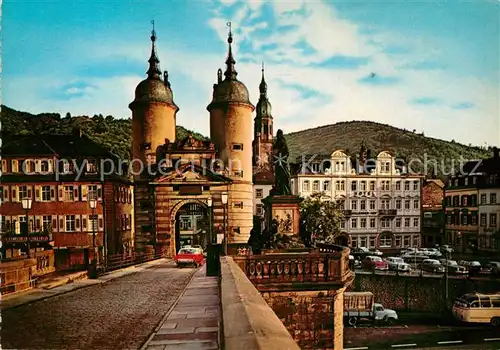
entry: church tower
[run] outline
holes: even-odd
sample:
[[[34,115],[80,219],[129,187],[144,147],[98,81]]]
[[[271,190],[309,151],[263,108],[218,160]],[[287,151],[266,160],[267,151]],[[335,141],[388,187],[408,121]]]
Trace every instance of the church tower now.
[[[260,96],[256,108],[256,116],[254,120],[254,133],[253,148],[254,160],[253,164],[256,169],[265,169],[272,170],[272,161],[271,157],[273,142],[273,120],[271,110],[271,105],[267,96],[267,83],[265,82],[264,71],[264,64],[262,67],[262,79],[259,86]]]
[[[228,56],[226,62],[226,68],[223,81],[220,68],[217,75],[217,82],[213,87],[213,98],[207,109],[210,113],[210,137],[218,152],[217,158],[222,161],[228,177],[232,180],[229,191],[227,235],[229,244],[246,244],[253,226],[252,142],[252,113],[255,108],[249,100],[248,90],[244,84],[236,79],[237,75],[231,45],[233,40],[230,24],[228,22],[229,27],[228,44]]]
[[[155,46],[156,36],[153,23],[153,28],[151,38],[152,45],[151,54],[149,61],[149,68],[147,72],[147,78],[138,84],[135,91],[135,100],[128,105],[132,112],[132,139],[133,159],[141,160],[145,167],[156,162],[156,153],[157,147],[164,144],[166,138],[174,142],[176,135],[176,114],[179,109],[173,100],[173,95],[170,84],[168,80],[168,73],[165,71],[162,78]],[[140,168],[137,161],[133,163],[135,175]]]

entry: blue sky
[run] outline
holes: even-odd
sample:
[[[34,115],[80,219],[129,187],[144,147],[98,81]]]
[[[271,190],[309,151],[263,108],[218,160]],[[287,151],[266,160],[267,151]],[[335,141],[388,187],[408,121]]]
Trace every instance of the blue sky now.
[[[150,48],[151,19],[156,20],[157,42],[161,68],[169,71],[175,102],[180,106],[177,123],[208,135],[209,125],[207,107],[218,68],[225,68],[227,21],[232,21],[238,78],[246,84],[253,103],[257,103],[261,61],[266,62],[266,74],[276,127],[288,132],[349,120],[371,120],[425,133],[429,136],[479,145],[490,144],[500,145],[499,1],[480,0],[472,2],[356,1],[213,1],[4,1],[2,12],[2,102],[10,107],[35,113],[54,112],[91,115],[100,113],[122,118],[131,117],[127,105],[132,101],[135,87],[145,76]]]

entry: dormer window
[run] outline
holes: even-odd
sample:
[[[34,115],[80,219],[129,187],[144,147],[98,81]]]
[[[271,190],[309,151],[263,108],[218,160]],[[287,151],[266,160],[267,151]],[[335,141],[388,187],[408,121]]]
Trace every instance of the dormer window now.
[[[40,169],[41,173],[48,173],[49,171],[49,164],[48,160],[42,160],[40,163]]]
[[[89,173],[96,173],[97,171],[97,163],[96,159],[88,159],[86,162],[86,171]]]

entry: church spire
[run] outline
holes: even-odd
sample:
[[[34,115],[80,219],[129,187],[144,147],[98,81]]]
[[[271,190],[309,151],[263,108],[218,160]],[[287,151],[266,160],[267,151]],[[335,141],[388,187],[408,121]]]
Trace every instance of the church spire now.
[[[227,25],[229,28],[228,40],[227,41],[229,45],[228,50],[228,56],[225,63],[226,63],[226,70],[224,74],[227,80],[236,80],[237,73],[235,69],[235,61],[232,54],[232,47],[231,45],[233,41],[231,27],[231,22],[227,22]]]
[[[267,98],[267,83],[265,82],[264,71],[264,62],[262,62],[262,77],[261,82],[259,86],[259,89],[261,97]]]
[[[154,26],[154,20],[151,21],[151,22],[153,26],[151,38],[152,44],[151,55],[148,61],[149,63],[149,68],[147,72],[148,78],[151,79],[161,79],[161,71],[159,67],[160,62],[157,56],[155,43],[156,39],[156,34]]]

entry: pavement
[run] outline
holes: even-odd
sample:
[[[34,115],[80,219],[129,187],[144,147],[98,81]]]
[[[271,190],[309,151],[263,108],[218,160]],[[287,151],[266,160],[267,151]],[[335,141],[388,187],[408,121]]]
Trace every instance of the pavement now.
[[[141,271],[150,267],[163,264],[170,260],[162,258],[111,272],[105,274],[96,279],[88,279],[87,275],[87,271],[83,271],[57,276],[53,278],[44,279],[36,288],[23,292],[2,296],[0,302],[0,309],[2,311],[32,303],[87,287],[100,284],[105,283],[124,276]]]
[[[206,277],[206,264],[196,272],[184,291],[144,345],[140,350],[160,350],[181,349],[185,350],[204,349],[219,349],[219,332],[220,308],[219,293],[217,277]]]

